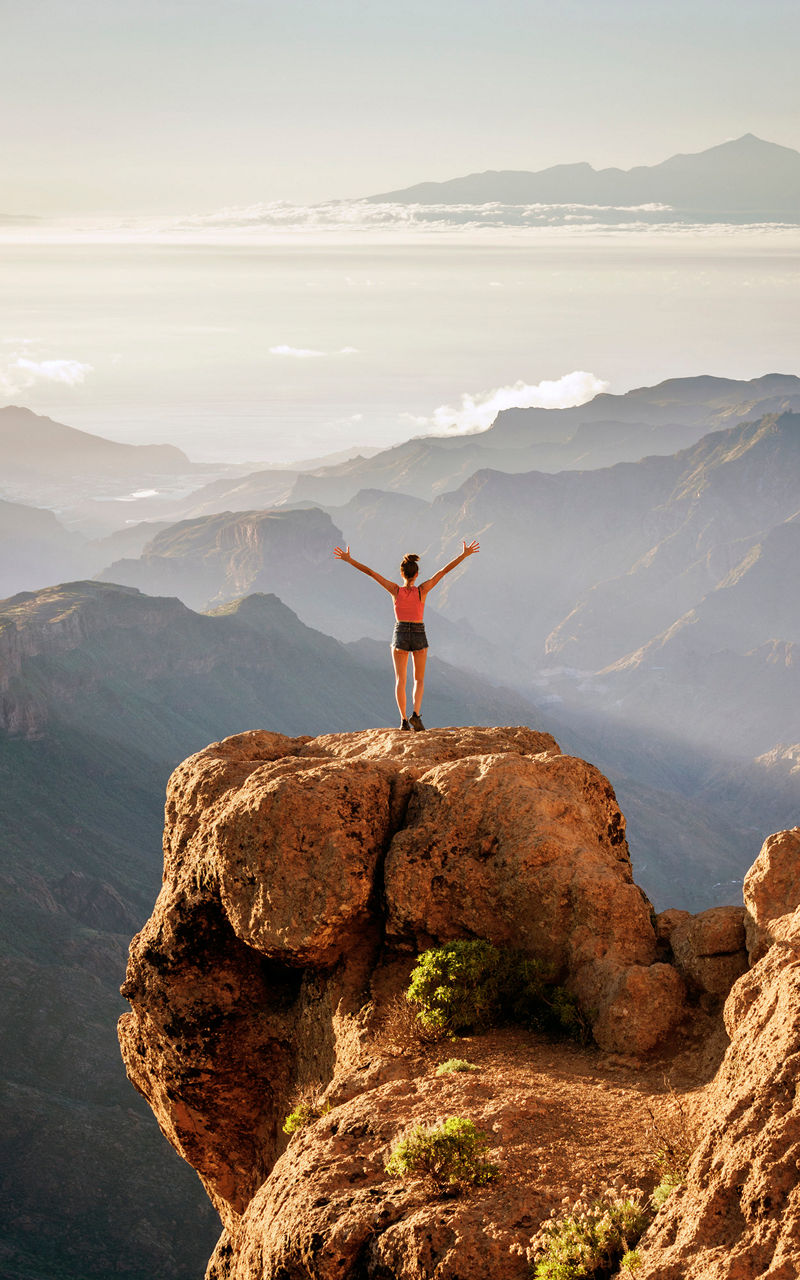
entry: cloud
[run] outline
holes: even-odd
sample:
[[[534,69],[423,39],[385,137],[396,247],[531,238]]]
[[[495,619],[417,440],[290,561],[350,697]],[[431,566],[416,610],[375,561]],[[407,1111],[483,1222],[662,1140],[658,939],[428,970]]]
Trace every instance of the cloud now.
[[[540,407],[547,408],[567,408],[585,403],[608,388],[609,384],[587,371],[573,371],[554,381],[545,380],[537,384],[527,384],[520,380],[514,384],[482,393],[463,393],[459,406],[441,405],[426,422],[440,431],[459,434],[476,432],[488,428],[502,409]]]
[[[93,372],[93,365],[72,359],[50,359],[36,360],[15,353],[6,363],[5,368],[0,370],[0,388],[6,394],[14,394],[27,389],[42,381],[53,382],[72,387],[82,384],[89,373]]]
[[[324,358],[330,356],[356,354],[358,349],[351,346],[344,347],[334,352],[327,352],[322,350],[305,348],[298,348],[283,344],[269,348],[270,355],[298,358]]]

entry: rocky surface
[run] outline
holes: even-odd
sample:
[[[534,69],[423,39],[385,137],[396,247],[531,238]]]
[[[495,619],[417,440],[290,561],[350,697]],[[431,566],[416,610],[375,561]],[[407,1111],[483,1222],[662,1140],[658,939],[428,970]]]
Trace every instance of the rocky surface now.
[[[712,908],[678,923],[670,935],[670,943],[676,965],[690,990],[725,999],[734,983],[748,968],[748,957],[745,945],[745,911],[743,907],[728,906]]]
[[[416,735],[384,730],[312,738],[250,732],[215,744],[184,762],[171,778],[166,811],[164,885],[152,918],[132,944],[120,1036],[129,1077],[150,1103],[166,1136],[198,1171],[225,1226],[207,1273],[210,1280],[339,1280],[522,1280],[530,1274],[531,1239],[548,1216],[571,1205],[586,1186],[637,1185],[646,1195],[657,1179],[654,1154],[679,1098],[700,1134],[684,1185],[672,1193],[638,1246],[643,1280],[793,1280],[800,1270],[800,1124],[794,1103],[800,1081],[800,935],[796,865],[800,828],[770,837],[746,881],[746,906],[653,915],[631,878],[622,818],[608,782],[588,763],[563,755],[551,736],[526,729],[467,728]],[[549,1045],[529,1032],[511,1028],[432,1048],[391,1046],[379,1028],[419,949],[451,938],[481,936],[548,959],[591,1017],[595,1046]],[[384,1167],[396,1142],[415,1124],[435,1126],[452,1114],[470,1119],[485,1135],[498,1180],[458,1195],[443,1193],[422,1178],[391,1178]],[[289,1140],[280,1126],[302,1089],[310,1090],[322,1112]],[[438,1076],[436,1063],[458,1051],[477,1071]],[[757,964],[746,972],[745,919]],[[716,1011],[725,995],[724,1033]]]
[[[478,1068],[475,1072],[436,1076],[436,1065],[453,1051],[446,1044],[406,1064],[404,1078],[385,1082],[338,1107],[295,1136],[231,1233],[223,1235],[208,1271],[209,1280],[255,1280],[284,1275],[330,1280],[340,1276],[418,1280],[527,1280],[530,1274],[527,1257],[532,1230],[587,1180],[634,1182],[648,1161],[650,1111],[664,1119],[671,1102],[663,1082],[664,1063],[656,1056],[648,1067],[612,1066],[593,1049],[547,1044],[529,1034],[511,1028],[462,1042],[458,1049]],[[430,1183],[418,1177],[404,1182],[387,1176],[383,1168],[394,1145],[410,1125],[437,1125],[449,1115],[468,1116],[489,1141],[488,1157],[500,1171],[497,1181],[458,1196],[436,1194]]]
[[[465,1083],[417,1082],[398,1064],[353,1078],[352,1061],[365,1004],[381,1005],[399,990],[419,949],[458,937],[484,937],[546,959],[581,1001],[599,1046],[628,1060],[662,1042],[687,1015],[684,982],[674,966],[659,961],[650,905],[632,879],[622,816],[608,781],[587,762],[562,755],[551,736],[524,728],[466,728],[411,734],[381,730],[308,739],[254,731],[217,743],[185,761],[171,778],[166,809],[164,886],[151,919],[132,944],[124,993],[134,1009],[119,1024],[128,1076],[151,1104],[165,1135],[198,1171],[228,1230],[210,1274],[246,1276],[277,1274],[306,1250],[286,1222],[303,1220],[309,1266],[323,1269],[296,1274],[346,1275],[375,1233],[375,1205],[383,1227],[404,1220],[371,1251],[373,1272],[408,1267],[432,1226],[427,1198],[396,1185],[389,1199],[381,1164],[398,1129],[414,1118],[434,1120],[448,1114],[448,1088],[469,1089]],[[272,1169],[286,1143],[280,1126],[299,1087],[329,1082],[334,1112],[312,1128],[327,1143],[325,1156],[305,1134]],[[487,1238],[476,1256],[493,1268],[516,1254],[532,1221],[525,1176],[518,1194],[487,1187],[488,1205],[506,1199],[517,1226],[498,1226],[495,1245]],[[530,1100],[498,1095],[477,1085],[472,1112],[501,1135],[524,1120]],[[474,1207],[453,1206],[456,1221],[471,1214],[474,1228],[451,1231],[443,1209],[441,1241],[429,1248],[451,1259],[476,1246]],[[302,1196],[288,1207],[306,1152],[309,1166]],[[333,1210],[350,1195],[349,1216]]]
[[[793,1280],[800,1272],[800,1118],[797,1107],[800,1072],[800,884],[797,877],[798,828],[769,837],[745,882],[752,953],[762,957],[733,987],[723,1010],[730,1043],[707,1100],[707,1121],[684,1188],[673,1193],[640,1246],[642,1280]]]
[[[771,835],[765,842],[758,858],[746,876],[743,889],[746,912],[745,921],[747,944],[751,962],[759,960],[776,940],[790,941],[800,937],[800,921],[796,914],[800,898],[800,826]]]

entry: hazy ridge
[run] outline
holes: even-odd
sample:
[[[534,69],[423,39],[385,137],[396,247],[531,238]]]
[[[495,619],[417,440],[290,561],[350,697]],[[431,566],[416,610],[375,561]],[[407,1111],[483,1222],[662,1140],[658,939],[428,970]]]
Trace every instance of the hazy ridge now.
[[[516,171],[490,171],[439,182],[423,182],[410,187],[369,197],[370,202],[408,202],[422,204],[479,204],[494,201],[510,204],[571,204],[632,208],[660,203],[679,210],[733,217],[738,214],[784,217],[800,215],[800,152],[746,134],[698,153],[675,155],[655,166],[639,166],[626,171],[615,167],[595,171],[589,163],[561,164],[538,172]]]

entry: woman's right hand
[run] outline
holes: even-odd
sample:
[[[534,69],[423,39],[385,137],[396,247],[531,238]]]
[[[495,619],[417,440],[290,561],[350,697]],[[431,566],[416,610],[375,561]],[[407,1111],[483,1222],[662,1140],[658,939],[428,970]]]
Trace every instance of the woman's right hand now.
[[[352,563],[352,559],[350,555],[349,543],[345,550],[338,546],[334,548],[334,552],[333,553],[335,557],[348,563]]]

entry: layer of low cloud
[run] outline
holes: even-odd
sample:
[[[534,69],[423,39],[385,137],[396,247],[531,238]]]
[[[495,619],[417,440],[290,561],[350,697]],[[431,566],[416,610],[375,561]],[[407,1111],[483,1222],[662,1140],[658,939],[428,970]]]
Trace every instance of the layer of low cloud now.
[[[94,369],[91,364],[73,359],[33,359],[24,355],[15,354],[6,361],[0,371],[0,389],[6,395],[12,395],[28,389],[42,382],[56,383],[70,387],[78,387]]]
[[[269,348],[269,354],[278,356],[305,359],[310,358],[325,358],[333,356],[356,354],[358,349],[351,346],[344,347],[332,352],[308,348],[299,348],[282,344]]]
[[[501,410],[513,408],[566,408],[586,403],[600,393],[608,390],[609,383],[599,379],[591,372],[575,370],[556,380],[544,380],[537,384],[528,384],[520,380],[513,384],[481,393],[464,393],[458,406],[444,405],[438,407],[426,424],[443,433],[466,434],[487,429]]]
[[[721,221],[696,221],[698,215],[654,203],[628,207],[567,204],[504,205],[496,202],[479,205],[425,205],[394,202],[334,201],[310,207],[278,202],[222,209],[212,214],[148,216],[121,219],[113,215],[44,220],[32,226],[0,227],[0,243],[89,243],[228,244],[269,245],[301,240],[309,244],[351,243],[354,235],[360,243],[516,243],[537,240],[573,241],[602,234],[604,244],[608,237],[668,237],[679,240],[685,236],[767,238],[781,245],[789,235],[796,236],[798,220],[751,222],[752,214],[730,215]]]

